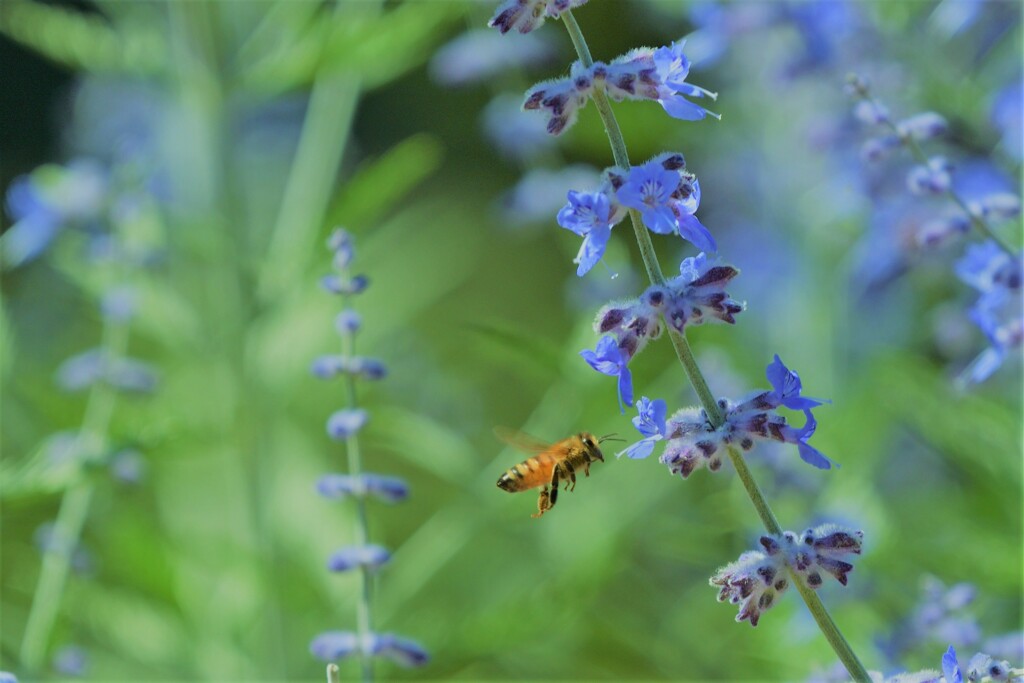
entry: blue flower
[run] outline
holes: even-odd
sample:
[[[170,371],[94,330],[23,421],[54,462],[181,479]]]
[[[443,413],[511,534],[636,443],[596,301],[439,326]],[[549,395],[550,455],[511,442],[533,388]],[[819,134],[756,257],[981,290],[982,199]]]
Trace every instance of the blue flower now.
[[[807,410],[822,405],[826,401],[808,397],[801,397],[802,384],[798,374],[788,369],[776,353],[772,363],[767,366],[766,375],[774,390],[767,399],[777,405],[782,405],[794,410]]]
[[[587,193],[572,191],[567,194],[568,202],[558,213],[557,218],[559,225],[585,238],[574,262],[578,263],[577,275],[581,276],[588,272],[603,256],[611,232],[611,206],[608,198],[603,192]]]
[[[654,51],[653,58],[657,76],[662,86],[658,90],[658,101],[669,115],[679,120],[699,120],[708,115],[720,118],[717,114],[712,113],[700,106],[685,99],[686,96],[700,98],[706,96],[716,100],[717,94],[685,82],[691,64],[683,52],[685,40],[681,40],[668,47],[661,47]]]
[[[632,419],[633,424],[645,438],[616,455],[620,456],[624,454],[631,459],[642,459],[648,457],[653,450],[656,443],[666,437],[666,417],[667,409],[666,402],[661,399],[651,400],[646,397],[642,397],[637,404],[638,415]]]
[[[581,350],[580,354],[589,365],[602,374],[619,377],[618,394],[621,412],[625,412],[623,404],[633,406],[633,397],[631,375],[627,365],[629,359],[618,346],[614,337],[605,336],[598,342],[595,352],[588,349]]]
[[[955,650],[951,644],[942,658],[942,668],[946,683],[963,683],[963,679]]]
[[[678,172],[667,170],[660,163],[653,161],[638,167],[631,168],[625,184],[617,190],[617,197],[622,204],[640,211],[645,225],[653,232],[660,234],[670,234],[677,231],[678,223],[672,207],[673,200],[672,196],[680,184],[680,177]]]
[[[356,408],[357,409],[342,409],[337,411],[330,416],[327,423],[327,432],[334,440],[344,440],[349,438],[355,434],[365,425],[368,420],[368,414],[365,410]]]
[[[364,568],[373,571],[384,565],[390,560],[391,554],[386,548],[378,545],[366,545],[362,546],[349,546],[339,549],[329,558],[327,566],[330,571],[339,572],[349,571],[358,568]]]
[[[797,429],[787,425],[780,430],[784,437],[782,441],[797,445],[799,455],[804,462],[820,469],[831,469],[833,465],[838,469],[839,465],[833,462],[817,449],[807,443],[816,430],[817,423],[810,409],[803,410],[806,420],[805,425],[801,428]]]
[[[0,671],[0,683],[18,683],[17,677],[13,674],[9,672],[4,671]]]

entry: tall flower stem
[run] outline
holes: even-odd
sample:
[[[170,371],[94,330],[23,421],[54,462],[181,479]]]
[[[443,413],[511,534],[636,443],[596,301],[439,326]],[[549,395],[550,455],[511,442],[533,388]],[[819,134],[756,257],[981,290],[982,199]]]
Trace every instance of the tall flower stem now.
[[[357,604],[357,630],[361,643],[367,643],[372,633],[370,605],[370,567],[363,565],[359,569],[360,595]],[[356,508],[356,520],[355,529],[356,541],[359,546],[367,546],[369,538],[365,496],[354,496]],[[362,474],[361,455],[357,433],[353,432],[345,440],[349,476],[358,477]],[[349,409],[357,409],[356,377],[354,373],[346,373],[345,380]],[[373,680],[373,665],[372,656],[360,649],[360,658],[363,682],[368,682]],[[342,355],[348,358],[355,357],[355,331],[342,335]],[[348,306],[351,297],[342,296],[343,306]]]
[[[20,659],[27,673],[36,674],[41,671],[49,640],[58,615],[74,549],[78,544],[89,510],[96,486],[90,474],[84,470],[85,461],[106,448],[108,428],[112,417],[116,398],[114,390],[101,380],[90,389],[82,424],[71,448],[79,469],[76,481],[69,485],[62,498],[52,533],[53,545],[44,551],[40,575],[33,598],[22,641]],[[102,349],[110,357],[121,357],[127,349],[128,329],[127,323],[107,320],[102,331]]]
[[[852,677],[859,682],[868,683],[870,678],[818,596],[791,571],[791,575],[801,595],[829,643]],[[666,325],[676,353],[709,419],[714,426],[720,426],[725,419],[695,359],[684,334],[678,332],[670,325]],[[739,451],[729,448],[729,456],[767,531],[775,536],[783,531]],[[624,169],[631,168],[625,142],[607,97],[600,89],[595,89],[592,97],[605,128],[616,165]],[[665,283],[653,245],[637,211],[631,209],[629,213],[641,256],[652,284],[660,285]],[[585,67],[593,66],[593,60],[583,34],[571,11],[565,11],[561,16],[579,57]]]

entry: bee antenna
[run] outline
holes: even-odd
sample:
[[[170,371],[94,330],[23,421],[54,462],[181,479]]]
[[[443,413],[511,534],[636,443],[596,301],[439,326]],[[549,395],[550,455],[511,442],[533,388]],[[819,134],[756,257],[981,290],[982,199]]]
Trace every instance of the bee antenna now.
[[[600,443],[607,441],[614,441],[625,442],[625,439],[621,438],[618,438],[616,433],[613,433],[606,435],[599,438],[598,441]]]

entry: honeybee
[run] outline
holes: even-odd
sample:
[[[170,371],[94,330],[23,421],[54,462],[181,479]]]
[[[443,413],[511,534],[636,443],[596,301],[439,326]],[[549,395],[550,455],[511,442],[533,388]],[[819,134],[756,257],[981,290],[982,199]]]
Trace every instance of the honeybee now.
[[[588,478],[591,463],[605,460],[599,445],[602,441],[615,440],[613,434],[598,438],[587,432],[581,432],[555,443],[545,442],[523,433],[496,427],[495,434],[502,440],[523,451],[534,455],[504,472],[496,483],[498,487],[509,492],[519,492],[542,486],[538,501],[538,512],[532,515],[536,519],[556,505],[560,485],[564,484],[567,491],[575,490],[576,472],[581,469]]]

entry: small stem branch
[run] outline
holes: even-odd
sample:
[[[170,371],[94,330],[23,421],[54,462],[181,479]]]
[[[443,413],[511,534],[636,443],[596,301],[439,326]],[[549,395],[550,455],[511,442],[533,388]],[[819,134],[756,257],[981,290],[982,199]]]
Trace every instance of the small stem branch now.
[[[804,600],[826,638],[852,677],[860,683],[870,683],[870,677],[829,615],[824,605],[815,593],[805,586],[799,578],[790,572]],[[723,423],[724,417],[695,359],[684,334],[678,332],[665,322],[673,347],[710,421],[717,427]],[[782,534],[782,529],[739,451],[729,447],[729,456],[746,491],[768,532],[774,535]],[[624,139],[607,97],[600,89],[595,89],[591,95],[605,128],[616,165],[625,170],[631,168]],[[642,259],[652,284],[664,284],[665,280],[648,232],[643,225],[639,213],[630,209],[630,215]],[[561,16],[583,66],[592,66],[593,60],[583,34],[571,11],[564,11]]]
[[[992,240],[1005,252],[1013,258],[1016,258],[1017,253],[1012,246],[994,231],[984,218],[969,209],[966,201],[951,186],[943,193],[965,213],[971,224],[985,237]],[[917,140],[909,133],[902,132],[889,116],[885,115],[883,123],[900,141],[918,163],[927,167],[930,159]],[[857,97],[869,103],[878,111],[885,111],[884,107],[872,94],[866,83],[857,79],[850,82]]]
[[[326,669],[327,683],[341,683],[340,670],[337,664],[332,663],[327,665]]]

